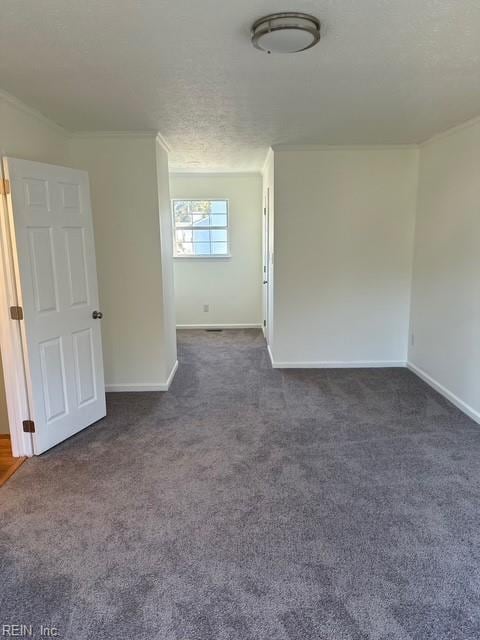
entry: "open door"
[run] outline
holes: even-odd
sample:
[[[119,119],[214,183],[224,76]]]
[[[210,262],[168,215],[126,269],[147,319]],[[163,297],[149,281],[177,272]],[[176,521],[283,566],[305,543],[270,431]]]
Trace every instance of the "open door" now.
[[[263,332],[268,345],[269,342],[269,290],[270,268],[269,270],[270,254],[269,225],[270,225],[269,189],[267,188],[264,198],[263,221],[263,303]]]
[[[106,412],[100,319],[92,217],[87,172],[62,167],[4,157],[4,176],[9,182],[8,209],[18,302],[18,306],[11,309],[12,317],[20,320],[26,381],[30,410],[30,419],[24,429],[32,431],[34,453],[41,453],[105,416]]]

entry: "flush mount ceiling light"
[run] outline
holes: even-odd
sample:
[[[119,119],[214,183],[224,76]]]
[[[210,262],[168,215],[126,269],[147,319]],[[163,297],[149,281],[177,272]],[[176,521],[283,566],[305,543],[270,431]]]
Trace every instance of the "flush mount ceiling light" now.
[[[293,53],[303,51],[312,47],[320,40],[320,23],[318,19],[308,14],[293,12],[284,12],[271,14],[256,20],[251,29],[251,41],[256,48],[269,53]]]

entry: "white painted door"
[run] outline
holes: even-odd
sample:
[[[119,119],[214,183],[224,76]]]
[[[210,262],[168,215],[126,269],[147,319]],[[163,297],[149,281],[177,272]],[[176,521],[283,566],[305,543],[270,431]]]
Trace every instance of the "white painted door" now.
[[[264,327],[263,332],[268,344],[269,340],[269,270],[269,256],[270,252],[269,239],[269,190],[268,187],[264,196],[263,235],[263,315],[264,319],[263,323]]]
[[[22,330],[25,366],[31,417],[35,424],[33,436],[34,453],[41,453],[105,416],[106,412],[100,319],[94,319],[95,311],[99,311],[96,265],[88,177],[87,172],[40,163],[4,157],[4,176],[10,181],[9,212],[19,303],[23,310]]]

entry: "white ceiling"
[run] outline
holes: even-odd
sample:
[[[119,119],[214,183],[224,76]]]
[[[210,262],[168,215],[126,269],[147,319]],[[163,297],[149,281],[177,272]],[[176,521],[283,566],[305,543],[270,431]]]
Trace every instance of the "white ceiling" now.
[[[0,0],[0,86],[70,130],[159,130],[172,148],[171,161],[173,168],[247,171],[260,169],[270,144],[390,144],[418,142],[480,113],[480,2],[476,0],[291,0],[291,4],[276,0]],[[268,55],[255,50],[249,42],[249,27],[257,17],[277,10],[295,10],[313,13],[324,23],[322,42],[310,51],[291,55]]]

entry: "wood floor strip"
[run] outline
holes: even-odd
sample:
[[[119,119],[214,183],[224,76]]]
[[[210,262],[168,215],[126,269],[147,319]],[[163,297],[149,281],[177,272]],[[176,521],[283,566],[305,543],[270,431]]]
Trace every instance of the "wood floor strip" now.
[[[11,451],[10,435],[0,434],[0,486],[2,486],[18,469],[26,459],[26,457],[13,457]]]

